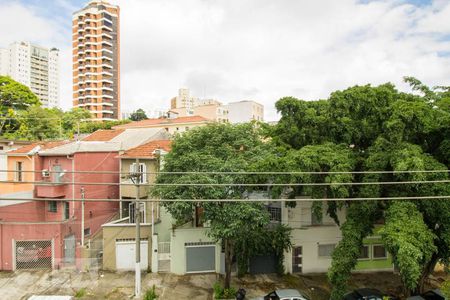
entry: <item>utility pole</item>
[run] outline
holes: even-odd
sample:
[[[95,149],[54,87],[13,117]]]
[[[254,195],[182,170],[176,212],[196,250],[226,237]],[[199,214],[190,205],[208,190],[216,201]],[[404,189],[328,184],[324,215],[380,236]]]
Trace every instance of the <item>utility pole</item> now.
[[[141,280],[140,257],[140,217],[140,183],[142,176],[141,171],[140,173],[139,159],[136,159],[135,174],[134,173],[135,179],[135,186],[136,194],[135,211],[136,233],[136,253],[135,276],[135,297],[140,299],[141,289]]]
[[[81,206],[81,246],[84,247],[84,222],[85,200],[85,192],[84,187],[81,187],[81,197],[82,201]]]

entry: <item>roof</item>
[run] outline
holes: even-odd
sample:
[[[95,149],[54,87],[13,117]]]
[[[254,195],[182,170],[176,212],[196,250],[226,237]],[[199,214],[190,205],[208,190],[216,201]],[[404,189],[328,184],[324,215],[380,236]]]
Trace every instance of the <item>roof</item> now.
[[[152,140],[161,140],[169,138],[169,134],[163,129],[155,128],[131,128],[133,129],[120,130],[120,133],[111,138],[107,141],[103,141],[91,140],[91,139],[74,142],[44,151],[40,151],[38,155],[47,156],[52,156],[71,155],[75,153],[86,152],[116,152],[133,148]],[[97,137],[107,138],[101,132]]]
[[[124,129],[115,129],[111,130],[99,130],[89,135],[82,140],[84,141],[109,141],[117,136],[122,133],[123,133]]]
[[[51,142],[40,142],[29,144],[17,149],[12,150],[8,152],[8,155],[30,155],[34,154],[38,151],[50,149],[69,143],[69,141],[53,141]]]
[[[62,296],[38,295],[34,295],[27,299],[30,300],[70,300],[74,298],[71,296]]]
[[[210,122],[210,120],[201,116],[183,116],[185,117],[169,118],[159,118],[149,119],[138,121],[133,122],[113,127],[114,129],[129,128],[134,128],[141,127],[139,128],[152,127],[157,127],[167,125],[180,124],[189,123]]]
[[[169,140],[154,140],[134,148],[128,150],[121,155],[119,156],[122,158],[155,158],[154,151],[158,149],[161,149],[167,152],[169,152],[171,147],[171,141]]]
[[[302,296],[298,290],[292,289],[280,289],[275,291],[277,295],[281,298],[286,297],[302,297]]]

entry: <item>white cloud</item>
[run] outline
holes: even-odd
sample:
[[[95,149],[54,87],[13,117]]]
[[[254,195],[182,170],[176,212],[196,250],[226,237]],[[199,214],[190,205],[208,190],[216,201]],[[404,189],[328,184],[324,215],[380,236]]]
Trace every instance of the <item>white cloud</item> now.
[[[393,82],[401,88],[407,88],[401,81],[404,75],[413,75],[430,85],[445,84],[450,86],[450,45],[449,36],[450,2],[442,0],[435,0],[431,6],[416,7],[403,1],[372,1],[366,4],[351,0],[285,1],[261,0],[240,0],[218,1],[194,0],[129,0],[116,2],[121,6],[121,39],[122,108],[128,110],[141,107],[151,109],[168,107],[170,98],[176,94],[179,87],[188,86],[196,96],[214,97],[225,102],[246,99],[254,99],[266,105],[267,119],[276,119],[274,103],[281,97],[290,95],[305,99],[325,98],[333,91],[357,84]],[[39,17],[30,10],[16,3],[9,6],[7,15],[21,15],[24,22],[22,29],[15,29],[6,36],[0,34],[0,45],[6,40],[25,39],[17,36],[22,35],[39,40],[57,43],[62,50],[62,84],[65,107],[71,107],[71,78],[70,35],[66,40],[60,36],[68,29],[55,26],[52,22]],[[36,28],[31,37],[26,28]],[[6,11],[0,6],[0,26],[3,22],[1,12]]]

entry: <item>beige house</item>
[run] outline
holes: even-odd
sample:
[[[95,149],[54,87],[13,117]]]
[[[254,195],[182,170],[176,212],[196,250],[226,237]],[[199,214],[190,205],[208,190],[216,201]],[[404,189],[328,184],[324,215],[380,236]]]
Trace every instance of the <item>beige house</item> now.
[[[175,112],[175,117],[165,118],[148,119],[140,121],[133,122],[113,127],[115,129],[145,128],[155,128],[164,129],[171,134],[180,133],[190,130],[196,127],[205,126],[213,121],[201,116],[193,116],[177,117],[177,114]]]
[[[156,173],[159,168],[159,156],[169,151],[170,147],[170,140],[155,140],[131,149],[120,154],[120,167],[121,175],[120,196],[122,201],[120,203],[120,214],[118,220],[102,225],[103,233],[103,266],[104,270],[119,271],[134,270],[135,266],[136,208],[136,204],[137,192],[139,199],[149,200],[150,184],[154,182],[156,177]],[[152,269],[152,242],[155,232],[154,225],[160,222],[160,211],[158,202],[141,202],[140,217],[141,229],[140,233],[141,237],[141,270]],[[140,172],[144,175],[133,179],[130,175],[136,172]]]
[[[228,110],[223,104],[215,100],[211,100],[204,103],[194,107],[190,109],[182,108],[177,108],[171,109],[171,112],[178,114],[179,117],[189,116],[191,115],[200,116],[215,122],[229,122],[228,117]]]

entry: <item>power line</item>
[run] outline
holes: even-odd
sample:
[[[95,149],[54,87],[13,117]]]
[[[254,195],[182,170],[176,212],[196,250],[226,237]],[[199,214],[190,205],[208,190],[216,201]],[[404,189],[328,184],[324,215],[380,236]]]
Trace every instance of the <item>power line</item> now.
[[[309,183],[141,183],[138,185],[151,187],[160,186],[171,186],[180,187],[187,186],[218,187],[241,186],[255,187],[288,186],[332,186],[343,185],[347,186],[356,185],[392,185],[415,184],[427,184],[450,183],[450,180],[425,180],[423,181],[395,181],[373,182],[331,182]],[[2,183],[9,184],[32,184],[45,186],[62,185],[95,186],[101,186],[105,185],[112,186],[134,186],[136,183],[120,182],[61,182],[39,181],[18,181],[11,180],[7,181],[0,181],[0,187]]]
[[[249,198],[241,199],[148,199],[144,198],[139,200],[141,202],[192,202],[215,202],[219,203],[224,202],[240,202],[238,203],[247,202],[299,202],[322,201],[382,201],[387,200],[391,201],[402,200],[439,200],[450,199],[450,195],[445,195],[441,196],[416,196],[394,197],[371,197],[339,198],[312,198],[290,199],[283,199],[279,198],[275,199],[263,198],[247,199]],[[102,198],[96,199],[66,198],[13,198],[15,199],[7,198],[0,198],[0,201],[69,201],[82,202],[80,201],[91,202],[115,202],[132,201],[135,199],[106,199]]]
[[[273,172],[267,172],[263,171],[259,172],[235,171],[182,171],[164,172],[166,171],[152,172],[140,172],[141,174],[156,175],[164,174],[173,175],[208,175],[206,174],[215,175],[312,175],[345,174],[398,174],[421,173],[450,173],[450,170],[446,169],[442,169],[438,170],[411,170],[389,171],[382,170],[376,171],[309,171]],[[47,173],[59,173],[57,174],[66,173],[109,174],[124,174],[128,175],[132,173],[128,172],[114,171],[91,171],[87,170],[85,171],[54,171],[48,170]],[[42,171],[28,170],[8,170],[2,169],[0,172],[6,172],[38,173],[42,173]],[[7,153],[3,155],[8,155]]]

